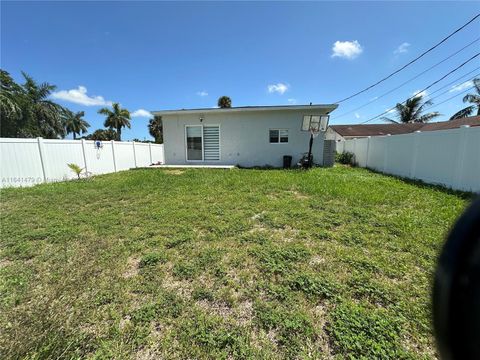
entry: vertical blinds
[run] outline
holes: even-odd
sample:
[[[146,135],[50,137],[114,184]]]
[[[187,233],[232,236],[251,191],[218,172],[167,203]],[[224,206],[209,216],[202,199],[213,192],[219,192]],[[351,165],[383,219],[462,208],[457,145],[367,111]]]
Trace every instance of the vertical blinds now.
[[[218,125],[204,125],[203,129],[204,143],[204,161],[220,160],[220,130]]]

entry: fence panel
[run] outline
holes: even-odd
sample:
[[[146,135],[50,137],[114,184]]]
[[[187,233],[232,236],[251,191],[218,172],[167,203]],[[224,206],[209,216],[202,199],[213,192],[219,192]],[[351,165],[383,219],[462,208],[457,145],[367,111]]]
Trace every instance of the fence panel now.
[[[423,132],[391,136],[373,137],[369,139],[354,139],[344,141],[337,149],[354,153],[358,165],[391,174],[410,178],[423,180],[428,183],[444,185],[453,189],[480,192],[480,127],[462,127],[457,129]]]
[[[72,179],[76,177],[76,176],[67,164],[72,163],[76,164],[83,168],[84,166],[84,159],[81,141],[67,140],[52,140],[46,139],[43,140],[44,146],[44,153],[47,182]]]
[[[136,152],[137,166],[147,166],[151,164],[152,162],[150,158],[150,144],[144,143],[137,143],[135,144],[136,148]]]
[[[8,187],[29,186],[44,182],[52,182],[72,179],[76,176],[66,164],[73,163],[78,165],[93,175],[102,174],[143,166],[147,166],[153,163],[164,162],[163,144],[155,144],[109,141],[103,142],[101,148],[97,148],[94,141],[82,140],[19,139],[0,138],[0,167],[1,187]]]
[[[8,138],[0,140],[0,167],[1,187],[11,186],[15,187],[24,186],[29,186],[44,182],[44,176],[43,167],[39,151],[39,141],[36,139],[13,139]]]
[[[115,172],[115,167],[113,154],[112,143],[107,141],[102,143],[102,147],[98,149],[95,146],[95,141],[85,141],[85,146],[84,146],[87,165],[87,171],[93,174],[103,174]]]
[[[160,148],[160,146],[152,146],[151,149],[152,153],[152,157],[153,163],[157,164],[159,162],[163,164],[165,161],[164,162],[164,157],[163,144]]]
[[[388,150],[386,165],[384,172],[395,175],[405,177],[409,177],[411,169],[411,160],[413,155],[414,147],[414,137],[409,135],[397,135],[395,136],[389,136],[387,140],[388,141],[387,152]]]
[[[115,148],[116,170],[118,171],[125,170],[136,167],[134,150],[132,142],[121,142],[115,141],[114,144]]]

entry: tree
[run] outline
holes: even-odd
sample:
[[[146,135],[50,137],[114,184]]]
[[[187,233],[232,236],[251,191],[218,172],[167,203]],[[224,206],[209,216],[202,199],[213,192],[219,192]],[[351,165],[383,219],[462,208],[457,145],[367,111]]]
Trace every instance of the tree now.
[[[117,137],[116,140],[121,141],[121,132],[123,127],[131,128],[130,119],[130,112],[126,109],[122,109],[118,103],[113,103],[112,106],[113,111],[108,108],[103,108],[98,111],[98,113],[106,116],[106,119],[103,125],[111,129],[115,129]]]
[[[441,115],[437,112],[433,112],[422,114],[425,108],[432,105],[434,103],[430,100],[426,101],[422,103],[423,97],[422,95],[415,95],[405,101],[405,104],[397,103],[395,109],[397,113],[397,118],[396,120],[386,117],[382,117],[382,120],[389,122],[396,123],[425,123],[436,117]]]
[[[459,111],[452,116],[449,120],[452,120],[469,116],[476,110],[476,115],[480,117],[480,78],[475,78],[473,81],[474,87],[477,94],[468,94],[464,96],[463,101],[465,103],[469,103],[473,104]]]
[[[77,134],[84,133],[88,131],[88,127],[90,127],[89,123],[83,119],[84,113],[85,112],[81,111],[76,113],[71,112],[70,110],[66,110],[65,113],[64,120],[66,132],[68,134],[73,133],[73,139],[75,140]]]
[[[155,138],[155,143],[163,143],[163,128],[162,117],[160,116],[156,116],[152,119],[150,119],[148,126],[149,132],[151,136]]]
[[[116,140],[117,138],[117,133],[112,129],[98,129],[93,132],[93,133],[88,135],[84,137],[84,139],[89,140],[96,140],[105,141]]]
[[[65,136],[65,130],[63,120],[65,110],[63,107],[48,99],[50,95],[57,87],[46,82],[39,84],[30,76],[22,71],[25,82],[22,86],[25,93],[26,103],[22,104],[22,115],[25,119],[26,124],[26,128],[20,130],[20,136],[34,137],[38,136],[46,138],[57,138]]]
[[[218,107],[223,108],[231,108],[232,104],[230,97],[226,96],[221,96],[218,100],[218,104],[217,102]]]
[[[23,112],[22,111],[22,105],[25,101],[25,94],[22,87],[14,81],[8,72],[0,69],[0,82],[1,86],[0,95],[0,111],[2,119],[2,123],[0,129],[0,135],[3,137],[12,137],[17,136],[18,128],[21,125]]]
[[[25,84],[17,84],[12,78],[8,72],[0,70],[1,89],[0,96],[0,109],[2,117],[2,123],[0,134],[5,137],[36,137],[55,138],[64,137],[65,131],[63,123],[63,119],[65,108],[49,100],[50,93],[57,87],[48,83],[39,84],[31,77],[22,71],[22,74],[25,80]]]

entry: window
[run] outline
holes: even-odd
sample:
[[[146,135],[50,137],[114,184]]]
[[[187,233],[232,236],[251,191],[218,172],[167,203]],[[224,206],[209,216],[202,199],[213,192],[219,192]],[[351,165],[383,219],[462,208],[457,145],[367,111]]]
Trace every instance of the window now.
[[[269,134],[269,142],[272,143],[288,143],[288,130],[284,129],[270,129]]]
[[[186,143],[186,161],[216,161],[220,160],[220,125],[188,125],[185,127]]]
[[[187,157],[187,161],[198,160],[203,160],[203,142],[202,125],[198,126],[186,126],[186,135]]]

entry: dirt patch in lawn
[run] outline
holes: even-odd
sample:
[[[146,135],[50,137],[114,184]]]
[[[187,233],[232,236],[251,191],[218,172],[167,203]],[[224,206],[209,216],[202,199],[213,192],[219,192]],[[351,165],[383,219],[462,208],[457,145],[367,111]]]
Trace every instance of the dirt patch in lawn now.
[[[171,175],[182,175],[184,172],[184,170],[174,169],[176,170],[166,170],[165,173]]]
[[[137,275],[139,270],[139,267],[140,259],[135,257],[129,257],[127,261],[127,265],[126,269],[123,274],[123,277],[126,278],[130,278]]]

